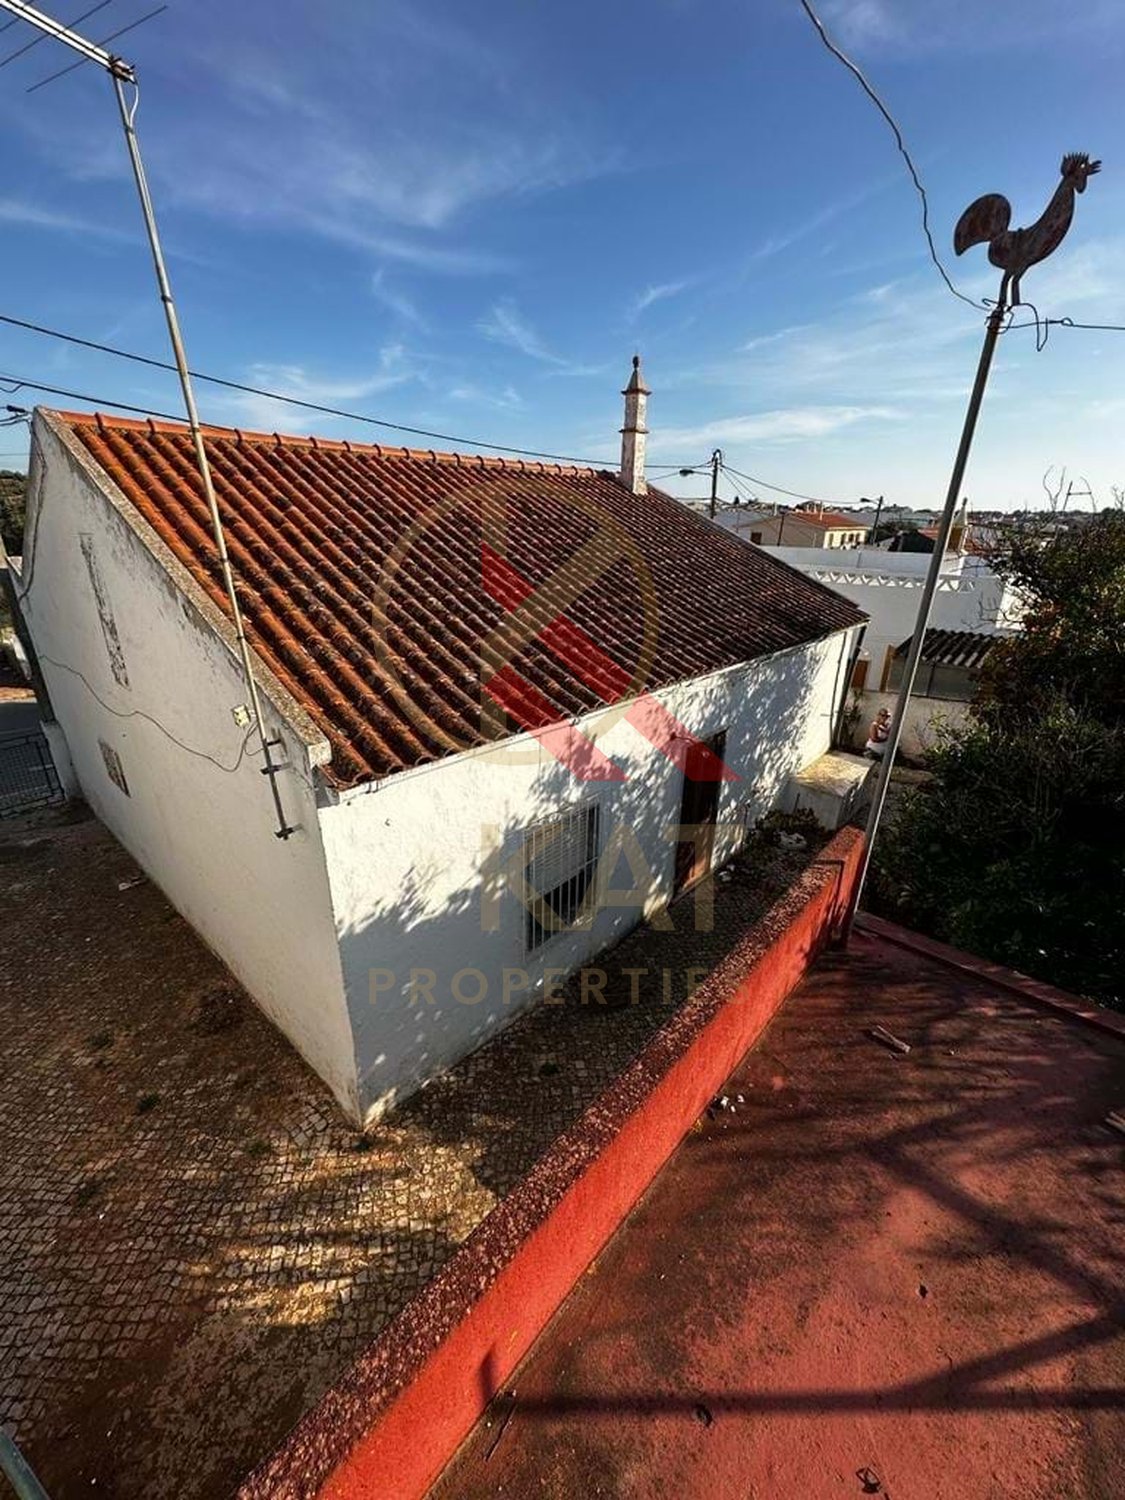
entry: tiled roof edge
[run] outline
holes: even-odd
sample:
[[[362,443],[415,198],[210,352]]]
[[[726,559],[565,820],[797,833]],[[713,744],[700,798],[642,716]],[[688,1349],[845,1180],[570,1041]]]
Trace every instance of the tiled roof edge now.
[[[71,434],[69,414],[38,406],[34,417],[52,434],[78,472],[94,487],[172,581],[178,591],[226,647],[237,664],[238,648],[233,628],[227,617],[220,611],[139,510],[119,488],[112,474]],[[270,665],[250,642],[256,681],[270,706],[304,748],[310,772],[331,762],[331,745],[322,728],[279,680]]]
[[[226,439],[234,442],[277,447],[367,453],[380,457],[438,464],[448,463],[457,467],[559,474],[595,474],[607,472],[591,466],[547,462],[522,458],[417,449],[377,443],[366,443],[278,433],[268,433],[204,424],[201,429],[205,436]],[[51,414],[69,426],[95,426],[101,431],[135,431],[154,436],[161,433],[180,435],[188,431],[186,423],[108,415],[100,412],[79,412],[40,407],[40,411]]]

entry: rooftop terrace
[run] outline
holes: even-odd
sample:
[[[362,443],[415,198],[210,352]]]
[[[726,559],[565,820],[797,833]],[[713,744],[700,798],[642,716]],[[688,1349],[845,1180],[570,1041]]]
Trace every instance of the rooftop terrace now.
[[[482,1500],[493,1495],[695,1500],[880,1495],[895,1500],[1114,1500],[1125,1472],[1125,1187],[1122,1138],[1103,1126],[1105,1113],[1125,1103],[1125,1037],[1116,1038],[1011,993],[999,971],[965,972],[862,931],[847,954],[824,960],[786,1005],[722,1090],[736,1109],[716,1109],[701,1121],[566,1303],[436,1487],[431,1500]],[[868,1035],[878,1022],[911,1046],[900,1056]]]

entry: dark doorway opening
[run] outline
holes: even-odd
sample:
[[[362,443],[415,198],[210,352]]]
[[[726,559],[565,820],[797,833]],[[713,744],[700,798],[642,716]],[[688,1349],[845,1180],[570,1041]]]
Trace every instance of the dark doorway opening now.
[[[721,780],[715,764],[722,764],[726,735],[724,731],[691,745],[685,765],[679,829],[686,834],[676,844],[673,889],[673,898],[683,893],[709,873],[714,847],[714,836]]]

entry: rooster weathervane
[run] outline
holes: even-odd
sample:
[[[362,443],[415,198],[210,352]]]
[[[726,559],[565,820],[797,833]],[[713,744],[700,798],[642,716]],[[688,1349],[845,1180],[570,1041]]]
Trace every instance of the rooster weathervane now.
[[[954,248],[957,256],[976,244],[987,243],[990,263],[1004,271],[1000,300],[1003,304],[1010,289],[1012,306],[1020,302],[1020,280],[1026,270],[1049,256],[1060,244],[1070,227],[1074,215],[1075,194],[1084,192],[1088,179],[1100,171],[1101,163],[1084,153],[1070,153],[1063,157],[1060,170],[1062,178],[1046,209],[1037,221],[1027,228],[1009,229],[1012,206],[1003,194],[991,193],[980,197],[965,210],[954,231]]]

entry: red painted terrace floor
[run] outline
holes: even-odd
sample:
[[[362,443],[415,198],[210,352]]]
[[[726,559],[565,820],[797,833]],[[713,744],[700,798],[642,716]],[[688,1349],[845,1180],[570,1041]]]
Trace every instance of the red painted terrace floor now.
[[[856,933],[849,954],[828,958],[791,999],[724,1089],[736,1106],[703,1119],[579,1285],[432,1491],[432,1500],[508,1497],[659,1497],[664,1500],[813,1500],[877,1493],[892,1500],[1107,1499],[1125,1494],[1125,1141],[1101,1124],[1108,1110],[1125,1107],[1125,1042],[869,934]],[[909,1055],[895,1055],[867,1035],[879,1023],[912,1045]]]

